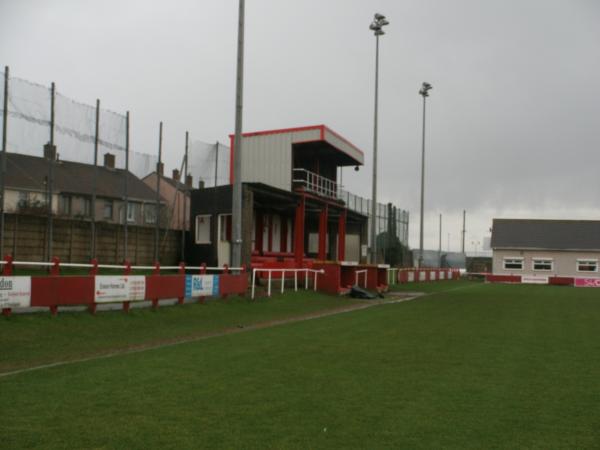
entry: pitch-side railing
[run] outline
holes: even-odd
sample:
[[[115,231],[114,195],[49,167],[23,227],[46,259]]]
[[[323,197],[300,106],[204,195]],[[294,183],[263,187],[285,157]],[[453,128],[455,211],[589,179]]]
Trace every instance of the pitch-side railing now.
[[[368,273],[367,269],[363,269],[365,270],[356,270],[355,273],[355,285],[358,286],[359,286],[359,275],[362,274],[364,275],[364,287],[366,290],[367,286],[367,273]]]
[[[271,297],[272,273],[281,273],[281,293],[284,293],[285,281],[285,273],[294,273],[294,290],[298,291],[298,273],[304,273],[304,279],[305,289],[308,290],[309,286],[309,274],[313,273],[313,291],[317,289],[317,276],[324,273],[324,269],[317,270],[305,268],[297,269],[299,268],[254,268],[252,274],[252,282],[251,299],[255,299],[255,289],[256,273],[267,272],[268,276],[267,277],[268,282],[267,287],[267,295]]]

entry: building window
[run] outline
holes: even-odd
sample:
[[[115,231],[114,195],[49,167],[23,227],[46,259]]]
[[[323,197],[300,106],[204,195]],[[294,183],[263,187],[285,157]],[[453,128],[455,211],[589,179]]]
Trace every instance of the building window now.
[[[87,198],[83,198],[82,201],[83,211],[83,215],[87,217],[90,217],[91,215],[91,199]]]
[[[580,272],[598,272],[598,260],[596,259],[578,259],[577,262],[577,271]]]
[[[503,259],[503,266],[505,270],[523,270],[523,258],[521,257],[508,257]]]
[[[211,244],[211,215],[198,215],[195,219],[195,244]]]
[[[18,205],[20,208],[27,207],[29,204],[29,192],[23,191],[19,191],[18,194]]]
[[[532,261],[532,267],[534,271],[552,271],[553,269],[553,261],[552,259],[542,258],[533,258]]]
[[[71,197],[69,196],[61,195],[59,196],[58,197],[58,210],[59,214],[64,215],[70,215],[71,213]]]
[[[231,241],[232,229],[232,214],[224,214],[219,216],[219,222],[220,220],[219,227],[220,235],[219,237],[220,241]]]
[[[103,218],[105,219],[112,220],[113,218],[113,202],[110,200],[106,200],[104,201],[103,212]]]
[[[150,224],[155,224],[156,222],[156,205],[155,205],[148,204],[144,205],[144,213],[145,223]]]
[[[128,202],[127,205],[127,222],[135,222],[136,220],[136,204],[134,203]]]

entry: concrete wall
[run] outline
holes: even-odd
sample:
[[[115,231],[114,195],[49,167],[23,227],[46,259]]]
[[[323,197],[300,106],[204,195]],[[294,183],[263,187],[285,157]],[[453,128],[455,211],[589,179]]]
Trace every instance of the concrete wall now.
[[[12,254],[16,260],[39,261],[48,261],[46,236],[47,232],[47,218],[43,216],[5,214],[4,254]],[[64,262],[86,263],[90,261],[91,237],[91,225],[89,221],[70,219],[53,219],[53,251],[51,256],[57,256]],[[96,222],[97,258],[99,263],[108,264],[122,263],[124,259],[124,231],[121,225],[102,222]],[[154,227],[130,226],[128,228],[128,258],[133,264],[148,265],[153,263],[154,247]],[[181,232],[173,230],[161,230],[160,235],[161,250],[160,261],[162,265],[174,265],[179,263],[181,247]]]
[[[547,251],[500,250],[494,250],[492,261],[494,275],[528,275],[551,276],[580,277],[595,277],[599,276],[599,272],[577,272],[577,259],[592,259],[600,260],[600,252]],[[524,258],[523,270],[505,270],[503,264],[504,257],[511,257]],[[553,263],[553,267],[551,271],[537,271],[533,270],[533,258],[543,258],[552,259]]]

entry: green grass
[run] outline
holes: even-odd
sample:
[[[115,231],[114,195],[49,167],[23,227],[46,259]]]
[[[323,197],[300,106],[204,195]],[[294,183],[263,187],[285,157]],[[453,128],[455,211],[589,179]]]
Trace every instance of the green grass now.
[[[478,448],[599,448],[600,442],[600,300],[597,291],[562,287],[462,283],[463,290],[448,282],[447,289],[414,301],[378,306],[364,310],[139,353],[57,367],[0,378],[3,446],[7,448],[33,447],[50,448],[339,448]],[[88,320],[79,314],[68,320]],[[19,339],[13,338],[11,346],[19,347]],[[102,315],[90,321],[107,319]]]
[[[347,298],[334,297],[318,293],[298,291],[287,293],[283,296],[275,293],[271,299],[264,298],[253,301],[244,298],[230,297],[226,300],[211,300],[204,304],[190,303],[180,306],[162,306],[156,312],[149,308],[133,309],[127,315],[121,311],[99,311],[96,316],[83,312],[59,312],[58,316],[52,317],[48,313],[20,315],[14,314],[8,318],[0,317],[0,340],[2,347],[0,354],[0,372],[65,360],[85,357],[91,354],[112,352],[138,345],[158,343],[165,340],[180,339],[258,323],[286,318],[343,307],[357,302]]]

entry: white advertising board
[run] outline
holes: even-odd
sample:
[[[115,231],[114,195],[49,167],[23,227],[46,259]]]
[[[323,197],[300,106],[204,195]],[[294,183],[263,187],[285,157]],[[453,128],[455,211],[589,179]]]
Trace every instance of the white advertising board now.
[[[186,275],[185,294],[187,298],[194,297],[219,296],[219,277],[216,275]]]
[[[31,301],[31,277],[19,276],[10,276],[4,277],[0,276],[0,308],[30,307]]]
[[[95,303],[106,303],[128,301],[141,301],[145,299],[145,276],[95,276]]]
[[[408,274],[408,281],[411,282],[415,281],[415,272],[411,271],[409,271]]]
[[[524,276],[521,276],[521,283],[528,284],[548,284],[549,282],[549,278],[550,277],[546,276],[522,275]]]

